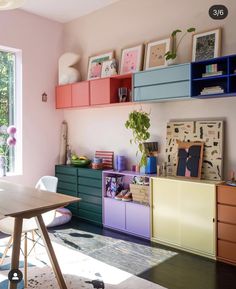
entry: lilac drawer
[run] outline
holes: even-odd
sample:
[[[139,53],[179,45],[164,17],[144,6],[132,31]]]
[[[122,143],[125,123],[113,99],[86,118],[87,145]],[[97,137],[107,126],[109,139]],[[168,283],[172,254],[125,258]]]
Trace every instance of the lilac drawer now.
[[[131,233],[148,238],[150,237],[150,208],[147,206],[145,206],[133,203],[126,203],[126,230]]]
[[[116,229],[125,230],[125,203],[121,201],[118,201],[114,199],[108,198],[104,198],[104,226],[108,226]]]

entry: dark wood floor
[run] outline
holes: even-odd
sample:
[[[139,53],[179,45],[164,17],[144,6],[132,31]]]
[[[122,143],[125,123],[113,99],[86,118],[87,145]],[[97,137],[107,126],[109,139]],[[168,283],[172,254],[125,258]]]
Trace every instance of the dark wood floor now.
[[[177,254],[154,266],[150,266],[144,271],[137,274],[140,277],[163,286],[169,289],[236,289],[236,267],[230,265],[215,261],[177,250],[174,250]],[[84,236],[89,240],[90,244],[89,246],[101,246],[104,238],[104,245],[107,241],[107,237],[115,242],[122,240],[128,244],[132,243],[135,247],[137,244],[144,245],[147,247],[155,247],[162,248],[167,250],[171,249],[173,252],[173,248],[170,248],[156,244],[152,244],[148,241],[109,230],[100,228],[85,222],[80,222],[74,218],[70,224],[50,231],[52,235],[59,237],[68,233],[73,237],[80,237],[82,238],[71,239],[67,239],[68,246],[75,246],[75,239],[82,248],[81,243]],[[86,242],[86,251],[84,253],[89,253],[89,248]],[[133,259],[133,254],[129,257]],[[65,231],[69,229],[71,231]]]

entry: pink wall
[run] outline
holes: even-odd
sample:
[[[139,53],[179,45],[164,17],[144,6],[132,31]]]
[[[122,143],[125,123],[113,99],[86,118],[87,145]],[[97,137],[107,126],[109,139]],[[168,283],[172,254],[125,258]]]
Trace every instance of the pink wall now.
[[[5,46],[22,49],[23,69],[23,166],[23,175],[13,177],[9,177],[9,180],[30,185],[34,185],[38,178],[45,174],[54,174],[54,165],[58,157],[60,124],[63,118],[63,112],[55,110],[55,95],[54,91],[57,80],[57,63],[59,55],[62,53],[62,47],[63,25],[32,14],[19,10],[9,11],[0,12],[0,45]],[[41,102],[41,93],[46,92],[48,96],[48,103]]]
[[[80,68],[84,78],[86,78],[88,57],[94,54],[115,49],[118,59],[122,48],[154,39],[162,39],[169,35],[176,28],[185,29],[192,26],[196,27],[198,32],[212,29],[218,26],[223,27],[223,54],[229,54],[236,53],[236,36],[234,29],[236,22],[236,0],[223,0],[219,2],[229,8],[229,17],[222,21],[212,20],[208,15],[208,8],[216,2],[209,0],[190,1],[186,0],[171,1],[161,0],[123,0],[104,8],[89,15],[80,18],[65,25],[65,51],[81,52],[82,58]],[[65,110],[64,115],[69,125],[71,146],[81,154],[87,154],[92,157],[96,149],[110,149],[118,153],[128,155],[131,162],[136,162],[135,152],[136,148],[128,143],[131,135],[124,127],[124,123],[133,107],[118,107],[116,108],[108,108],[84,110]],[[151,139],[156,139],[160,141],[162,151],[161,158],[164,158],[165,134],[166,123],[171,119],[191,119],[224,118],[226,122],[225,153],[225,172],[232,168],[236,169],[236,152],[235,148],[236,136],[236,131],[234,127],[236,122],[236,96],[235,98],[208,100],[183,101],[168,103],[159,103],[142,105],[143,109],[151,112]],[[180,47],[180,62],[189,62],[191,58],[191,37],[187,37]]]

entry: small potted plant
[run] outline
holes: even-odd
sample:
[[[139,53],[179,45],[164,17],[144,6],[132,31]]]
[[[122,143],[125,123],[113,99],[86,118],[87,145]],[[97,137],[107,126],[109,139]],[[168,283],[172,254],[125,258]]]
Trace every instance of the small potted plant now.
[[[149,113],[145,112],[141,110],[137,111],[136,109],[129,114],[129,117],[125,124],[125,128],[132,130],[133,135],[133,139],[130,140],[131,145],[133,143],[138,145],[138,149],[136,153],[136,157],[140,152],[141,156],[139,166],[140,167],[146,166],[147,162],[147,153],[145,148],[143,144],[146,141],[150,138],[149,127],[150,129],[150,122]]]
[[[174,64],[176,63],[177,57],[178,49],[183,39],[188,33],[192,33],[195,32],[196,29],[193,27],[191,27],[186,30],[186,31],[181,37],[178,42],[177,39],[177,35],[178,33],[182,33],[182,30],[178,29],[174,30],[171,34],[172,45],[171,46],[171,50],[167,51],[165,54],[166,59],[169,65]]]

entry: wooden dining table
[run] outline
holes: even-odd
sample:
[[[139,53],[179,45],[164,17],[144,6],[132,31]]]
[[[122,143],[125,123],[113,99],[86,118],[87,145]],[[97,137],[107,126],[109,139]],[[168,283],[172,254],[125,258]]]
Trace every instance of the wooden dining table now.
[[[35,217],[40,234],[44,242],[46,250],[48,255],[60,289],[67,289],[64,279],[62,274],[53,248],[45,225],[42,216],[42,214],[54,209],[73,203],[78,202],[79,198],[42,190],[8,182],[6,181],[0,181],[0,217],[14,217],[14,223],[13,244],[11,260],[11,270],[19,270],[19,263],[22,229],[23,219],[27,219]],[[9,289],[17,289],[17,284],[9,281]]]

